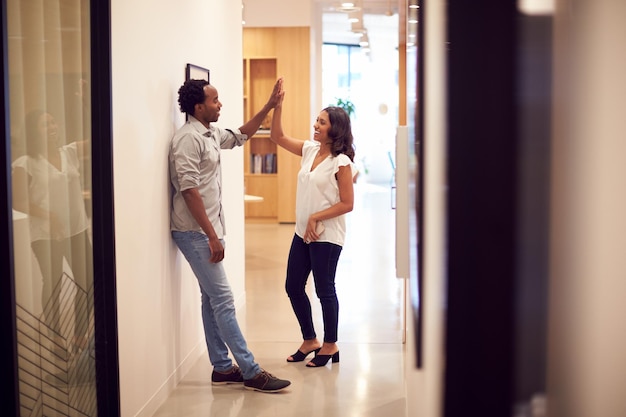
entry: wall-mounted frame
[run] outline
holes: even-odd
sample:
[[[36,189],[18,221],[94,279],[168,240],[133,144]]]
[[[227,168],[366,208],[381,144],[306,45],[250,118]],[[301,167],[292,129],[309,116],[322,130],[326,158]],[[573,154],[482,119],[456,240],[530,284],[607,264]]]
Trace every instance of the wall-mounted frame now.
[[[210,70],[206,68],[193,64],[187,62],[185,72],[185,80],[194,79],[206,79],[210,84]]]
[[[187,62],[185,69],[185,81],[192,79],[202,79],[208,81],[210,84],[210,70],[206,68],[193,64]],[[188,115],[185,115],[186,120],[188,120]]]

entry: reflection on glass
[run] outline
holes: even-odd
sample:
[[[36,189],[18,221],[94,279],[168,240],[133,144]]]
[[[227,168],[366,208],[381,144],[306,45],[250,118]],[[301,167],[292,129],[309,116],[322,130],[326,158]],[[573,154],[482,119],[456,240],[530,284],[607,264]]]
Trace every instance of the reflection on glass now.
[[[63,276],[72,276],[77,286],[74,296],[74,312],[88,313],[87,292],[92,285],[91,246],[87,232],[89,225],[80,178],[80,165],[78,155],[84,154],[83,149],[88,142],[84,141],[61,145],[59,137],[59,126],[52,115],[41,110],[33,110],[26,116],[26,155],[20,157],[13,162],[14,208],[29,216],[31,246],[43,278],[42,305],[44,320],[57,351],[85,347],[88,324],[88,314],[75,316],[71,342],[74,346],[68,346],[64,336],[68,332],[67,317],[61,317],[60,299],[64,298],[62,280]],[[70,270],[63,270],[66,261]]]
[[[31,2],[8,0],[7,5],[8,18],[10,119],[12,170],[14,244],[18,355],[21,415],[96,416],[95,365],[93,309],[93,272],[91,234],[90,120],[91,114],[88,82],[90,54],[89,10],[86,2]]]

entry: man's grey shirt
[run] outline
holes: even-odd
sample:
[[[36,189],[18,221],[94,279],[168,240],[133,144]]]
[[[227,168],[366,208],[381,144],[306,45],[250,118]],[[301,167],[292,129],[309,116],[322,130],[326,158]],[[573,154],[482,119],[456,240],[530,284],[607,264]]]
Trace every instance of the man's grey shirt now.
[[[220,240],[225,236],[225,220],[222,205],[222,178],[220,160],[220,149],[231,149],[244,143],[248,137],[237,129],[233,130],[219,128],[212,125],[208,129],[200,122],[190,115],[187,122],[176,132],[170,143],[169,156],[169,169],[172,191],[170,226],[171,230],[182,231],[198,231],[204,233],[188,209],[182,194],[184,190],[197,188],[202,198],[207,216]]]

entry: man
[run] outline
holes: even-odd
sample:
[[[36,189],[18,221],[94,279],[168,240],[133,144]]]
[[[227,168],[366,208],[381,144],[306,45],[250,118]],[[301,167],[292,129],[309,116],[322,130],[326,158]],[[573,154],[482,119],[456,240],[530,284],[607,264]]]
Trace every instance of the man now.
[[[170,178],[172,186],[171,229],[172,237],[190,265],[199,282],[201,292],[202,314],[205,336],[210,360],[213,366],[212,383],[216,385],[243,382],[245,388],[265,392],[278,392],[290,385],[290,381],[277,378],[260,368],[249,350],[237,322],[232,292],[223,267],[225,224],[221,200],[222,186],[220,159],[220,149],[231,149],[242,144],[258,130],[262,121],[278,102],[280,89],[278,80],[264,108],[236,131],[210,125],[218,120],[222,106],[216,88],[204,80],[187,80],[178,91],[180,110],[188,115],[188,120],[175,134],[170,144],[169,157]],[[237,364],[233,364],[228,355],[229,348]]]

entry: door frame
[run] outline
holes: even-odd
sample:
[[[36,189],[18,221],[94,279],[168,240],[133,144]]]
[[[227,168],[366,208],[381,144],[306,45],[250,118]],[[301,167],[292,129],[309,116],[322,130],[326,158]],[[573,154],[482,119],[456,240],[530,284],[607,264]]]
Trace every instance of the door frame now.
[[[116,286],[113,175],[111,71],[111,35],[110,24],[111,18],[110,1],[90,0],[91,99],[92,117],[92,176],[94,299],[97,401],[98,416],[120,416],[119,375],[119,356],[118,352]],[[0,22],[3,29],[0,50],[2,54],[0,93],[3,99],[3,110],[0,114],[0,124],[4,137],[4,146],[0,147],[0,179],[6,191],[0,195],[0,241],[8,250],[0,252],[0,305],[0,348],[7,359],[3,360],[0,370],[3,386],[4,395],[0,396],[0,408],[8,415],[19,415],[19,392],[17,366],[16,316],[11,193],[11,163],[10,118],[8,82],[7,1],[1,0]]]

